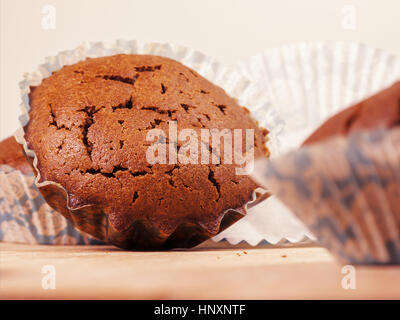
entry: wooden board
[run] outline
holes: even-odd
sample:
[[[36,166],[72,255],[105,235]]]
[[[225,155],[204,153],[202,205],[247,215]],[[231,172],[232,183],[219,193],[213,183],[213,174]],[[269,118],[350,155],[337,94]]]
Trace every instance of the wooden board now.
[[[126,252],[110,246],[49,246],[12,244],[0,243],[0,298],[5,299],[15,298],[20,299],[30,298],[37,299],[47,298],[54,299],[205,299],[319,299],[400,298],[400,267],[356,267],[355,290],[342,288],[342,265],[338,264],[325,249],[309,245],[297,247],[276,247],[264,246],[258,247],[221,245],[208,242],[197,249],[165,252]],[[56,289],[42,289],[42,268],[46,265],[54,266]]]

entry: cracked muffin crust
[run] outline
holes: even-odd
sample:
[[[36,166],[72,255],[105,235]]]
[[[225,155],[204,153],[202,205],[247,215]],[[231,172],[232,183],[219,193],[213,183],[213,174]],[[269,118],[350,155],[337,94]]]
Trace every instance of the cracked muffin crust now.
[[[40,174],[40,182],[51,181],[61,185],[67,192],[68,207],[64,208],[59,202],[50,200],[49,187],[40,188],[51,205],[76,223],[78,228],[122,247],[151,249],[163,247],[171,236],[176,240],[171,246],[192,246],[221,231],[220,225],[226,211],[233,208],[242,213],[245,204],[250,201],[257,186],[249,177],[235,174],[235,165],[222,163],[218,164],[150,164],[146,159],[146,151],[151,143],[145,141],[148,130],[158,128],[168,133],[168,121],[177,121],[177,129],[194,129],[200,137],[200,129],[254,129],[254,157],[267,156],[268,152],[265,146],[267,130],[259,128],[246,109],[240,106],[220,88],[214,85],[189,68],[171,59],[146,55],[116,55],[108,57],[88,59],[55,72],[37,87],[31,87],[29,121],[24,130],[28,147],[34,151],[37,157],[37,168]],[[186,233],[203,234],[185,244]],[[92,222],[82,219],[87,212],[92,212]],[[88,225],[97,219],[100,226]],[[178,140],[178,149],[184,144]],[[243,133],[242,142],[245,147],[245,137]],[[236,216],[228,225],[240,218]],[[105,216],[100,220],[96,213]],[[221,143],[221,155],[225,146]],[[168,134],[165,143],[169,144]],[[142,238],[137,232],[145,234]]]

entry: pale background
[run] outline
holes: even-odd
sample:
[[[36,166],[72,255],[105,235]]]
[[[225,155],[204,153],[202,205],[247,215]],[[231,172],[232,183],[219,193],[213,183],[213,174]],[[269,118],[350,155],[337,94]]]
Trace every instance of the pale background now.
[[[1,0],[1,45],[0,58],[1,62],[0,105],[0,139],[12,134],[18,125],[19,105],[20,101],[18,85],[24,72],[31,71],[48,56],[56,54],[60,51],[73,48],[85,41],[113,41],[117,39],[137,39],[142,41],[169,42],[192,47],[216,58],[222,62],[233,63],[244,57],[255,54],[267,48],[305,40],[336,40],[359,41],[384,49],[393,54],[400,55],[400,0],[222,0],[145,0],[141,1],[125,0]],[[56,10],[56,28],[47,30],[42,28],[42,9],[45,4],[53,5]],[[343,29],[343,15],[342,10],[345,5],[353,5],[356,9],[357,18],[355,29]]]

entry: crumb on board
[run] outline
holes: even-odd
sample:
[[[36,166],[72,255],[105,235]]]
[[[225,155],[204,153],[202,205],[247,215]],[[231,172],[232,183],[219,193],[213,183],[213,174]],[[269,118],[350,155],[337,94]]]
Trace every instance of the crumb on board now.
[[[282,258],[286,258],[288,256],[286,255],[281,255]]]

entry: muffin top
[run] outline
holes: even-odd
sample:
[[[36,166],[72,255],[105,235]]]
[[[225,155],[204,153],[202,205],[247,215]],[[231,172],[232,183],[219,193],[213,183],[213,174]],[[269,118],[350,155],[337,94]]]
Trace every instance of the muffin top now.
[[[400,126],[400,82],[397,82],[392,86],[365,100],[346,109],[330,118],[307,139],[303,144],[310,144],[324,140],[335,135],[346,135],[352,132],[376,128],[389,128],[395,126]]]
[[[73,210],[88,205],[100,206],[114,228],[119,231],[129,227],[134,220],[147,221],[167,235],[183,221],[195,221],[201,224],[217,226],[222,213],[227,209],[239,208],[249,201],[256,186],[247,176],[235,174],[236,164],[225,163],[222,156],[225,142],[221,141],[221,163],[189,164],[175,163],[151,164],[146,157],[146,152],[152,143],[145,140],[150,129],[160,129],[167,134],[164,142],[168,150],[170,142],[169,131],[171,121],[176,121],[178,133],[181,129],[193,129],[200,137],[202,129],[243,129],[242,143],[245,147],[245,129],[254,129],[254,157],[265,156],[268,152],[265,146],[267,131],[258,127],[246,108],[240,106],[220,88],[214,85],[186,66],[168,58],[146,55],[116,55],[107,57],[88,59],[55,72],[36,87],[31,87],[30,100],[29,122],[24,129],[28,147],[34,151],[37,157],[37,169],[40,174],[39,182],[50,181],[58,183],[66,190],[68,197],[68,207]],[[176,144],[178,151],[185,143],[178,140]],[[219,152],[210,148],[210,153]]]

